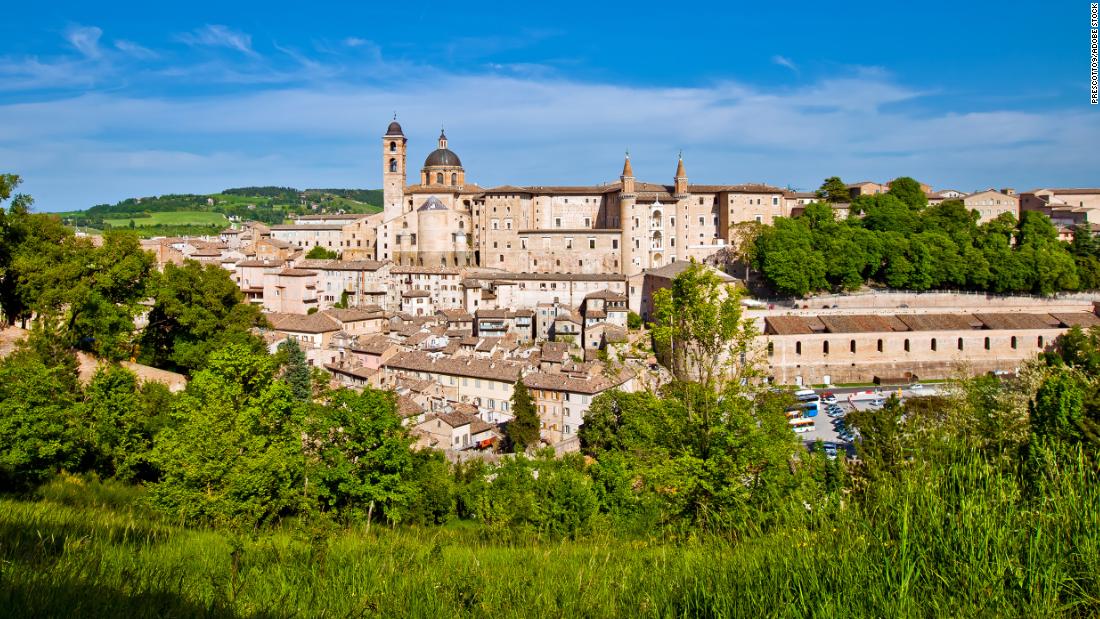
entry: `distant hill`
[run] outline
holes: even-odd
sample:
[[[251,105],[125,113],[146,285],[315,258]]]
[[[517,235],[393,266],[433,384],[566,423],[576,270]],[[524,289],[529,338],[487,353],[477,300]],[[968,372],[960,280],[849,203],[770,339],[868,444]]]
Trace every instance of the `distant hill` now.
[[[127,199],[114,204],[100,204],[81,211],[58,213],[67,224],[84,229],[99,230],[122,227],[135,229],[143,236],[199,235],[211,234],[224,227],[232,220],[252,220],[272,224],[281,223],[295,215],[325,213],[373,213],[381,211],[382,191],[366,189],[304,189],[271,186],[232,188],[213,194],[175,194]]]

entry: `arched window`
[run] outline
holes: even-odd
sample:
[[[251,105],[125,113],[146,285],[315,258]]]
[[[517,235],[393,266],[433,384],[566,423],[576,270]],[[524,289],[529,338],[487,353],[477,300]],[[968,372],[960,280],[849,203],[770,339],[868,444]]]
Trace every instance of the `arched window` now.
[[[1017,347],[1017,338],[1016,336],[1012,336],[1010,340],[1010,345],[1012,349],[1016,349]]]
[[[985,337],[984,340],[984,346],[985,350],[990,350],[991,348],[991,341],[989,337]]]
[[[823,354],[828,356],[829,352],[829,342],[824,340],[823,345]]]
[[[457,185],[457,173],[452,173],[451,176],[451,185]]]
[[[397,149],[395,141],[391,141],[389,147],[390,152],[396,152]]]
[[[850,342],[850,352],[853,354],[857,353],[856,352],[856,340],[852,339]]]
[[[905,338],[904,343],[904,351],[906,352],[910,352],[910,340]]]
[[[1037,340],[1037,344],[1038,348],[1043,348],[1044,346],[1044,340],[1043,336],[1038,336]]]
[[[436,180],[437,184],[443,184],[444,182],[444,177],[443,173],[437,173],[437,175]]]
[[[800,341],[797,341],[795,347],[795,352],[798,356],[802,354],[802,345]]]
[[[930,347],[932,351],[936,351],[937,349],[937,340],[936,338],[932,338],[930,343]]]
[[[389,161],[389,172],[394,173],[398,171],[398,167],[397,160],[393,158],[392,157]]]
[[[877,342],[877,352],[882,353],[884,349],[884,344],[882,339],[878,339]]]
[[[958,350],[962,351],[963,349],[964,351],[964,341],[962,337],[958,338],[957,346]]]

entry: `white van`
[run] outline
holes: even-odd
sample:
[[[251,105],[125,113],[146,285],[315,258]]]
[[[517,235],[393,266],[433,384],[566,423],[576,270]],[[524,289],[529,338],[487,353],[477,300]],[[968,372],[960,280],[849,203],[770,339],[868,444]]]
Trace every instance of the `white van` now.
[[[812,396],[816,395],[815,390],[811,389],[801,389],[794,392],[795,397],[800,399],[808,396]]]

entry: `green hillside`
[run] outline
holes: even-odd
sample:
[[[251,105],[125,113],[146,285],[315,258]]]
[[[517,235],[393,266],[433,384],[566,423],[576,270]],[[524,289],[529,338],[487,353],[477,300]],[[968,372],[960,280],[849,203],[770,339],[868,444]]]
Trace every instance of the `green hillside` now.
[[[244,187],[227,189],[216,194],[178,194],[126,199],[114,204],[100,204],[85,210],[58,213],[69,226],[95,231],[121,227],[136,229],[141,236],[194,235],[213,234],[233,221],[258,221],[269,224],[278,224],[295,215],[323,213],[373,213],[381,211],[382,190],[350,189],[299,189],[288,187]]]

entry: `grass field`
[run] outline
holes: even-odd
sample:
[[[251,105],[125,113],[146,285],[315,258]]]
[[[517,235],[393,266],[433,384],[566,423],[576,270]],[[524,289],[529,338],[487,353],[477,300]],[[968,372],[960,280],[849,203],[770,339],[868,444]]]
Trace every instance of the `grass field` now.
[[[548,539],[531,530],[491,529],[468,521],[430,528],[373,526],[327,527],[287,521],[274,530],[239,534],[174,526],[146,510],[141,488],[70,478],[51,482],[36,500],[0,499],[0,615],[35,617],[785,617],[1092,617],[1100,614],[1100,499],[1090,472],[1070,473],[1039,502],[1024,501],[1017,485],[975,458],[948,471],[916,470],[878,489],[874,509],[853,503],[813,514],[805,525],[768,531],[765,514],[739,534],[722,537],[692,532],[651,531],[651,537],[615,536],[613,526],[601,526],[575,540]]]
[[[160,225],[217,225],[228,224],[226,217],[220,213],[196,211],[169,211],[151,213],[149,217],[133,218],[105,219],[104,222],[118,228],[124,228],[129,226],[129,222],[133,221],[135,227],[142,227]]]

